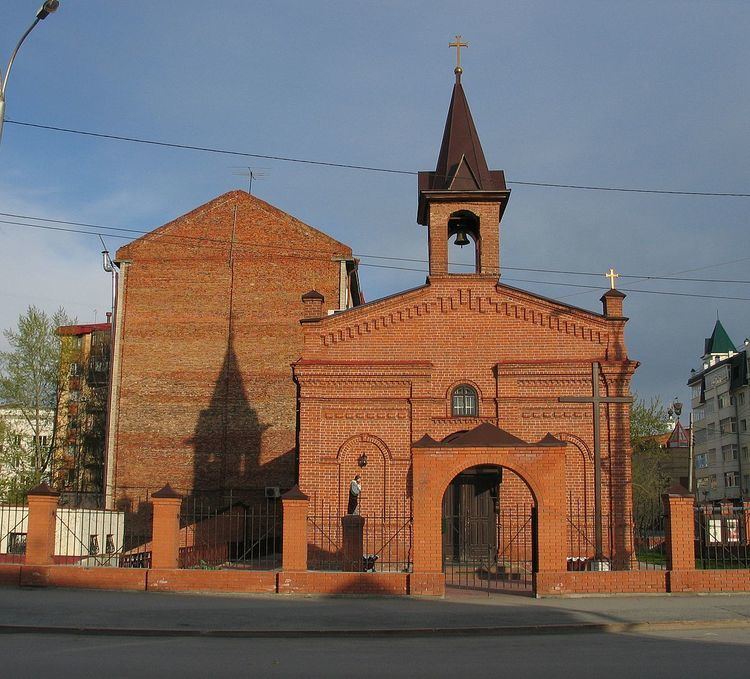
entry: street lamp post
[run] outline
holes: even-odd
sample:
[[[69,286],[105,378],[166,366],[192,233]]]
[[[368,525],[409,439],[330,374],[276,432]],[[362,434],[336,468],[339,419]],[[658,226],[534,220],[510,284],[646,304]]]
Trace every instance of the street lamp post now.
[[[39,22],[58,9],[59,5],[59,0],[46,0],[37,13],[34,21],[21,37],[12,54],[9,61],[4,76],[0,71],[0,142],[2,137],[4,118],[7,84],[11,69],[18,51],[27,37]]]

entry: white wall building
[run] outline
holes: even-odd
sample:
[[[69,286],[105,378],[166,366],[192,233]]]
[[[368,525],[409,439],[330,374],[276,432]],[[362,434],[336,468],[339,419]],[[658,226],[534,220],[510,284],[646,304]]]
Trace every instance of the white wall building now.
[[[714,502],[726,499],[731,500],[750,499],[750,399],[749,374],[750,342],[746,341],[741,350],[736,349],[718,319],[711,337],[706,340],[701,370],[692,372],[688,384],[692,390],[694,450],[694,467],[696,483],[696,495],[699,502]]]
[[[31,461],[31,455],[36,442],[43,449],[48,449],[52,444],[54,413],[54,409],[41,409],[38,418],[27,418],[21,409],[12,405],[0,405],[0,419],[4,425],[5,435],[0,437],[0,480],[5,479],[26,471]]]

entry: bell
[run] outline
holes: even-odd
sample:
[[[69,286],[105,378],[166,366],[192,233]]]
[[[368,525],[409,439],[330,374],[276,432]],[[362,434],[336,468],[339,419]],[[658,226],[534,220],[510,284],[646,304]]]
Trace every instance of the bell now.
[[[469,240],[467,236],[465,227],[459,226],[457,231],[455,244],[462,247],[469,244]]]

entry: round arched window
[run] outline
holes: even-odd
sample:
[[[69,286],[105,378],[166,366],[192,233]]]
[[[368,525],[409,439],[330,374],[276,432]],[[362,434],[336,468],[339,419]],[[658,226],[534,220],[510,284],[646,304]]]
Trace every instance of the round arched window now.
[[[468,385],[461,385],[452,391],[452,416],[457,417],[468,417],[472,416],[476,417],[478,414],[478,401],[476,389]]]

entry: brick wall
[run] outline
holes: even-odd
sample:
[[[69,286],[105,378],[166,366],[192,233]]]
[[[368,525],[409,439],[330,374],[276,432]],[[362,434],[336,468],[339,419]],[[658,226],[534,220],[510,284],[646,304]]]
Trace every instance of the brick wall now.
[[[540,573],[535,575],[535,591],[538,596],[556,596],[560,595],[609,593],[614,594],[649,593],[667,593],[667,571],[647,571],[574,572]]]
[[[627,359],[623,340],[624,318],[609,319],[500,285],[487,276],[453,275],[430,278],[429,285],[305,325],[304,355],[294,368],[300,387],[300,487],[311,496],[345,511],[347,483],[356,472],[363,475],[363,505],[375,511],[414,491],[411,474],[412,444],[426,434],[437,440],[488,421],[531,443],[551,433],[567,442],[564,465],[555,482],[564,494],[593,515],[593,412],[590,404],[559,403],[560,396],[591,396],[591,362],[601,362],[600,394],[626,396],[636,363]],[[616,550],[624,559],[629,552],[630,476],[629,406],[612,405],[601,408],[604,513],[615,511]],[[472,385],[479,395],[478,417],[460,418],[451,416],[451,391],[463,382]],[[501,489],[501,503],[528,502],[526,485],[510,474]],[[369,463],[363,470],[356,466],[357,457],[365,451]],[[430,510],[440,512],[439,503]]]
[[[564,464],[564,448],[559,446],[545,451],[528,447],[503,451],[466,448],[458,453],[444,449],[418,448],[414,467],[415,517],[414,572],[372,573],[306,571],[304,526],[308,501],[298,489],[293,489],[284,500],[285,546],[296,539],[298,558],[295,562],[285,548],[285,565],[281,571],[207,570],[198,569],[85,567],[78,565],[53,565],[46,562],[55,542],[54,532],[46,530],[49,507],[38,498],[55,498],[55,493],[38,489],[29,506],[29,543],[38,546],[27,553],[26,564],[0,564],[0,586],[65,587],[126,590],[255,592],[390,595],[418,595],[441,596],[445,590],[445,577],[440,568],[439,519],[427,509],[439,495],[441,486],[466,462],[493,461],[528,478],[534,497],[540,497],[539,570],[533,577],[537,596],[648,593],[733,592],[750,591],[750,569],[694,570],[694,560],[685,560],[682,569],[596,572],[564,572],[564,537],[559,527],[563,516],[555,508],[564,503],[564,494],[553,485]],[[692,525],[678,519],[682,513],[692,512],[692,503],[682,495],[669,495],[665,497],[670,519],[666,548],[674,565],[678,560],[673,557],[693,544]],[[167,547],[174,552],[179,523],[159,520],[158,510],[155,514],[152,549]],[[164,488],[154,501],[166,507],[173,499]],[[534,458],[543,459],[544,465],[534,465]]]
[[[108,462],[118,497],[133,493],[127,489],[158,488],[168,481],[180,491],[239,488],[290,487],[295,479],[296,390],[289,365],[298,358],[303,341],[299,320],[306,313],[300,296],[313,288],[325,296],[324,308],[338,308],[340,263],[334,257],[351,255],[350,249],[268,204],[239,190],[222,196],[119,250],[117,259],[123,262],[116,320],[119,336],[112,393]]]

